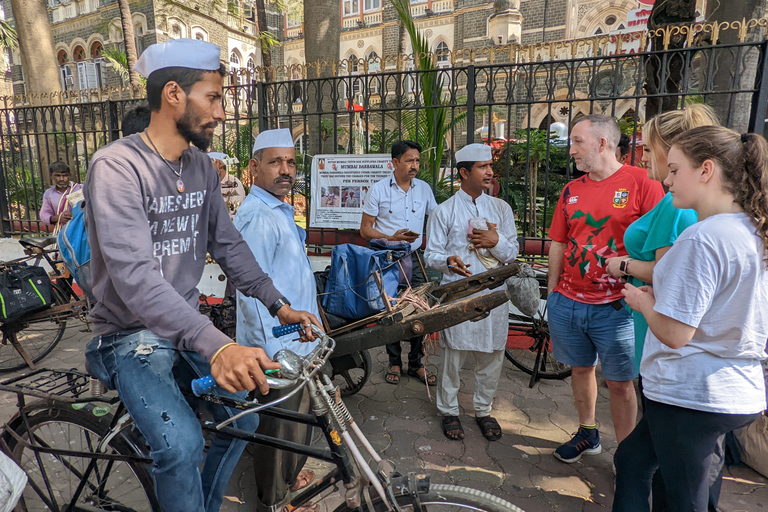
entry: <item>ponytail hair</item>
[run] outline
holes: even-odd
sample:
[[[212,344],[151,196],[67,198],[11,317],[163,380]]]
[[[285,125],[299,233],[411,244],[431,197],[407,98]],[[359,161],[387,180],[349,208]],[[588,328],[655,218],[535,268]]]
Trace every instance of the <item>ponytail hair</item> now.
[[[768,143],[762,136],[752,133],[741,135],[734,131],[720,126],[705,126],[690,130],[681,134],[674,139],[673,145],[682,152],[693,166],[699,168],[707,159],[717,163],[721,170],[723,185],[727,191],[733,195],[736,203],[750,216],[755,220],[758,233],[764,243],[764,261],[768,264]]]

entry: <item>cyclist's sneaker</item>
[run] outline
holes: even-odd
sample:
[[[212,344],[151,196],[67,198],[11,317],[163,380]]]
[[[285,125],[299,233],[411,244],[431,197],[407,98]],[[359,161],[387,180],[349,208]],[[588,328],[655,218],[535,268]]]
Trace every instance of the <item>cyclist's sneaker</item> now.
[[[599,433],[596,429],[585,429],[581,426],[572,439],[568,442],[558,447],[554,452],[554,456],[560,460],[567,463],[573,463],[578,461],[584,455],[596,455],[601,453],[602,449],[600,442]],[[588,431],[593,430],[593,434]]]

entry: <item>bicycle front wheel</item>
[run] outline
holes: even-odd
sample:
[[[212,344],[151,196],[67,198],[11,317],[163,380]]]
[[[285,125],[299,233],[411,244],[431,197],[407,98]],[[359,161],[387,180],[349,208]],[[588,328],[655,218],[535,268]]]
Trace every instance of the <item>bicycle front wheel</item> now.
[[[155,499],[152,478],[146,465],[132,462],[99,460],[89,475],[84,488],[76,500],[72,499],[92,459],[82,456],[36,453],[29,447],[8,436],[9,447],[27,474],[30,482],[25,489],[16,510],[22,512],[81,510],[132,512],[161,511]],[[108,407],[90,404],[75,410],[83,404],[57,404],[29,411],[29,431],[20,420],[14,428],[26,442],[33,440],[42,447],[89,453],[94,452],[103,436],[107,434],[111,418]],[[106,454],[137,455],[136,451],[124,436],[116,435],[103,450]],[[31,482],[44,494],[44,499],[32,488]]]
[[[424,510],[431,512],[524,512],[520,508],[513,505],[507,501],[485,492],[459,486],[440,484],[431,484],[428,493],[420,495],[420,503]],[[400,495],[396,497],[399,505],[404,511],[414,511],[410,496]],[[383,512],[387,510],[386,504],[379,498],[372,502],[374,510],[370,511],[368,506],[364,504],[361,508],[366,512]],[[335,512],[353,512],[347,505],[343,504],[337,508]]]
[[[537,379],[564,379],[571,375],[571,367],[559,362],[552,356],[552,342],[546,325],[537,328],[532,325],[520,325],[510,324],[505,354],[508,360],[518,368],[529,375],[533,375],[534,367],[538,368]]]
[[[20,345],[34,363],[38,362],[52,351],[62,338],[66,327],[66,320],[46,318],[26,323],[23,318],[10,325],[4,327],[10,335],[15,335]],[[28,367],[27,363],[8,338],[6,335],[0,344],[0,372],[9,372]],[[54,301],[54,305],[63,305],[69,302],[67,297],[55,284],[52,289],[52,294]]]

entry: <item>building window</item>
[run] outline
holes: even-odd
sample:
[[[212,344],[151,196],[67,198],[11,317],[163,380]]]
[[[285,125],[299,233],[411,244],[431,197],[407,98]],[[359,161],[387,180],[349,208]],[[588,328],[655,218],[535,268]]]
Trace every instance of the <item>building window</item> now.
[[[286,28],[295,28],[300,26],[303,22],[303,11],[299,10],[291,10],[286,15]]]
[[[66,91],[70,91],[75,89],[74,82],[72,67],[68,64],[60,65],[60,78],[61,82],[62,90]]]
[[[437,59],[437,65],[440,67],[447,67],[450,63],[450,51],[446,42],[441,40],[436,47],[435,52]]]
[[[175,24],[171,26],[170,35],[171,39],[178,39],[182,38],[182,31],[180,25],[176,24]]]
[[[95,41],[91,46],[91,58],[95,59],[100,58],[102,53],[103,47],[102,43],[99,41]]]
[[[295,149],[297,153],[302,154],[308,151],[309,142],[309,138],[308,134],[303,134],[295,139],[294,144]]]
[[[58,52],[57,56],[57,60],[60,67],[61,66],[65,65],[68,61],[68,55],[66,51],[62,49]]]
[[[76,62],[84,61],[86,58],[86,54],[84,48],[81,46],[76,46],[73,52],[73,57]]]
[[[96,89],[104,86],[104,68],[102,59],[98,59],[93,62],[77,62],[78,85],[80,90]]]
[[[359,0],[343,0],[343,12],[345,17],[349,16],[358,15],[360,11],[359,10]]]
[[[143,37],[144,35],[144,31],[142,23],[139,22],[134,25],[134,40],[136,48],[137,56],[140,56],[145,48],[144,47]]]
[[[364,0],[364,12],[379,10],[381,9],[381,0]]]
[[[252,56],[248,58],[247,65],[247,69],[251,71],[252,72],[254,71],[256,67],[254,58]]]
[[[241,61],[240,57],[237,53],[233,51],[230,55],[230,74],[234,76],[234,82],[237,86],[241,83],[241,74],[240,76]]]
[[[373,50],[367,55],[366,59],[368,63],[368,72],[378,72],[380,69],[380,60],[377,53]]]

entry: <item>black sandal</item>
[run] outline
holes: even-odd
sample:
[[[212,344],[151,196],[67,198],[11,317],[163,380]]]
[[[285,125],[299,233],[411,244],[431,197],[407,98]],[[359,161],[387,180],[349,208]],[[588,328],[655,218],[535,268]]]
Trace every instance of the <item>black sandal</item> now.
[[[459,441],[464,439],[465,435],[460,421],[457,416],[443,416],[442,426],[444,435],[450,440]],[[454,433],[457,432],[458,434],[456,437],[449,435],[449,433]]]
[[[389,369],[385,376],[385,381],[390,384],[396,385],[400,383],[401,377],[401,371],[391,371],[394,365],[389,367]]]
[[[478,425],[484,438],[490,441],[496,441],[502,437],[502,430],[497,420],[490,416],[478,417],[475,418]],[[493,431],[499,432],[495,434]]]
[[[422,368],[415,369],[409,368],[406,373],[410,376],[418,378],[423,383],[429,386],[436,386],[437,380],[436,375],[429,372],[425,370],[425,375],[420,375],[417,370]]]

